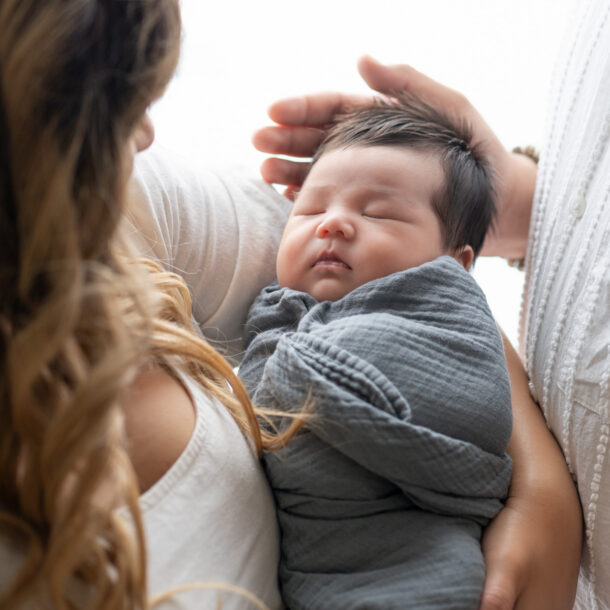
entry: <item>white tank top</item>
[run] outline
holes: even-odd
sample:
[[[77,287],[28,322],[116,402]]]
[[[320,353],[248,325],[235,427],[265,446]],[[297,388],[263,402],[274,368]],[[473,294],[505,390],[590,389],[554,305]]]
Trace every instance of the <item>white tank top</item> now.
[[[209,398],[193,380],[186,378],[185,382],[196,411],[196,423],[192,437],[180,457],[158,482],[141,496],[140,501],[147,540],[149,589],[151,599],[167,591],[193,583],[206,583],[212,588],[191,590],[177,594],[157,607],[163,610],[197,610],[216,607],[220,599],[222,610],[248,609],[257,607],[253,602],[238,594],[225,592],[213,583],[223,583],[245,589],[273,610],[282,607],[277,582],[279,542],[274,503],[260,464],[253,450],[224,406],[217,401]],[[7,587],[20,562],[20,550],[3,537],[0,541],[0,588]]]
[[[183,453],[166,474],[141,497],[140,501],[147,538],[149,568],[149,589],[152,597],[174,588],[196,582],[214,583],[219,582],[238,586],[252,593],[272,609],[281,607],[277,581],[279,539],[273,499],[256,455],[224,406],[208,397],[194,381],[186,378],[185,382],[196,410],[196,424],[192,437]],[[174,596],[165,607],[191,609],[215,606],[217,600],[221,599],[223,610],[254,607],[251,602],[236,594],[225,593],[217,589],[193,590]]]

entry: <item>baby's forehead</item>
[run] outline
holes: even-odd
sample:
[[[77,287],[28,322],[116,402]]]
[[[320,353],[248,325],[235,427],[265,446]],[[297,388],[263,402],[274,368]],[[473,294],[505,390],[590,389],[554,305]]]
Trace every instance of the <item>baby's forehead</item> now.
[[[436,182],[438,188],[443,188],[446,182],[446,178],[441,151],[431,145],[395,144],[370,144],[351,143],[351,144],[324,148],[314,159],[299,191],[315,190],[322,185],[332,187],[335,180],[339,181],[346,175],[354,177],[354,184],[359,184],[359,177],[366,177],[367,185],[390,186],[420,180],[427,182]]]
[[[342,158],[343,163],[350,163],[356,158],[365,158],[368,163],[385,163],[388,155],[399,156],[404,164],[408,166],[416,160],[424,160],[430,163],[442,165],[442,151],[432,143],[404,143],[368,144],[355,142],[347,145],[337,146],[331,146],[323,149],[319,154],[315,156],[306,176],[305,181],[319,162],[326,159],[330,156]]]

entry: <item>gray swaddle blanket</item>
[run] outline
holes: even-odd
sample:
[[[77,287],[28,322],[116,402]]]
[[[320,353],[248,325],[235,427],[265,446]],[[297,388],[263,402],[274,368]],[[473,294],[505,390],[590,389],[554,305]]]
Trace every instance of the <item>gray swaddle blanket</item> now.
[[[298,410],[306,403],[312,405],[311,422],[285,449],[265,455],[265,467],[275,497],[281,531],[280,581],[285,602],[291,610],[304,608],[353,609],[358,608],[477,609],[485,572],[480,543],[482,527],[501,509],[511,474],[511,460],[505,453],[511,430],[510,388],[500,336],[483,294],[474,280],[452,257],[442,257],[424,265],[369,282],[335,302],[317,302],[311,296],[272,284],[261,293],[249,311],[247,350],[239,372],[257,404],[276,410]]]

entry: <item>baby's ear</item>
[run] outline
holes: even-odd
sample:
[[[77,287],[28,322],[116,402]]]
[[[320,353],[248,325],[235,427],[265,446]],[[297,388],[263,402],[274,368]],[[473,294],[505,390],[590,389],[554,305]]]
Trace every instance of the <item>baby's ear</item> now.
[[[474,259],[474,253],[473,249],[470,245],[466,245],[458,250],[454,255],[454,258],[468,271],[469,271]]]

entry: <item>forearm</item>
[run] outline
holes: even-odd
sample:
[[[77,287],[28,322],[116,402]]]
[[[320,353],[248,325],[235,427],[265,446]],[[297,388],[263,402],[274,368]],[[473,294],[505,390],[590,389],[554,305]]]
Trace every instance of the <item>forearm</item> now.
[[[498,176],[498,217],[495,228],[488,234],[483,248],[482,255],[489,256],[500,256],[506,258],[524,258],[527,249],[530,221],[537,174],[537,165],[532,159],[522,154],[510,153],[502,162],[506,167],[495,168]]]
[[[514,461],[513,476],[506,507],[486,531],[483,544],[489,574],[481,608],[514,608],[518,610],[569,610],[572,606],[577,582],[582,540],[582,517],[577,493],[558,445],[546,426],[543,416],[530,396],[527,377],[518,355],[508,341],[504,338],[505,351],[511,381],[514,427],[508,451]],[[496,605],[510,599],[514,600],[514,605]]]
[[[509,454],[513,460],[513,473],[510,493],[511,497],[537,496],[536,503],[541,508],[548,502],[559,500],[565,503],[563,507],[574,520],[580,522],[581,513],[576,488],[571,478],[559,446],[550,432],[539,408],[533,400],[529,391],[528,379],[519,356],[506,337],[503,336],[504,345],[510,377],[513,412],[513,430],[508,449]]]

